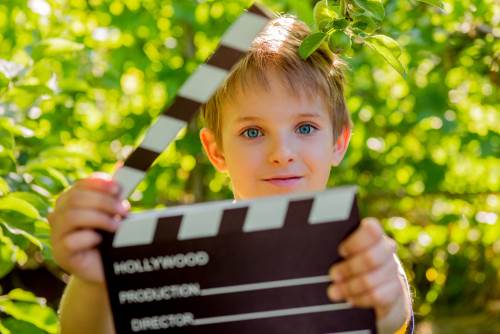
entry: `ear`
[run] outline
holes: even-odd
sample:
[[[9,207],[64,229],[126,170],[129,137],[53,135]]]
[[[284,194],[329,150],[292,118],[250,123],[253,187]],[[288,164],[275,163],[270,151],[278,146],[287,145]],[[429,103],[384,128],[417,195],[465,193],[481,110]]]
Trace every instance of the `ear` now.
[[[225,158],[223,152],[220,148],[216,141],[215,134],[210,130],[206,128],[202,128],[199,134],[201,143],[208,158],[214,167],[220,172],[225,172],[227,168],[226,167],[226,163]]]
[[[341,162],[343,159],[348,147],[351,135],[351,129],[347,126],[342,132],[338,138],[336,143],[335,143],[333,155],[332,160],[332,165],[334,166],[338,166]]]

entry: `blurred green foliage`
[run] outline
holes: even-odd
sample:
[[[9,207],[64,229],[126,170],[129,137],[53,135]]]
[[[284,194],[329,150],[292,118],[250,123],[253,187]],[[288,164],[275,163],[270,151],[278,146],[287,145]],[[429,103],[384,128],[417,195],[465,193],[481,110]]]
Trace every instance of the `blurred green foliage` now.
[[[415,2],[386,0],[384,25],[376,32],[390,36],[404,48],[400,60],[408,70],[406,81],[370,50],[354,44],[348,76],[348,103],[355,126],[348,155],[341,166],[333,170],[330,185],[359,184],[362,215],[380,217],[387,231],[399,242],[399,252],[415,292],[415,311],[418,319],[433,319],[443,315],[492,314],[484,332],[496,331],[500,295],[499,158],[499,129],[500,5],[494,0],[445,1],[443,10]],[[0,276],[5,278],[14,270],[44,267],[60,276],[51,256],[47,215],[56,196],[76,180],[98,170],[112,173],[116,161],[123,159],[139,142],[145,131],[165,106],[171,102],[178,88],[191,72],[211,54],[224,31],[250,1],[62,0],[9,0],[0,2],[0,190]],[[141,210],[160,206],[232,197],[228,177],[215,173],[202,152],[197,133],[201,123],[198,119],[169,147],[130,198],[134,209]],[[0,333],[57,333],[56,301],[47,301],[21,289],[13,289],[0,296]],[[264,3],[279,12],[289,11],[297,14],[310,25],[314,25],[313,2],[302,0],[269,0]],[[473,325],[478,334],[482,327]]]

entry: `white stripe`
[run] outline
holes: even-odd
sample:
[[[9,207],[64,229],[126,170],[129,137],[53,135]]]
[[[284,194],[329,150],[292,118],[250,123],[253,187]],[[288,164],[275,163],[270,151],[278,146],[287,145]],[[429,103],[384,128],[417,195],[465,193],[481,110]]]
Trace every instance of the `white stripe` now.
[[[352,307],[349,303],[340,303],[336,304],[331,304],[314,306],[294,308],[259,312],[240,314],[207,318],[195,319],[192,325],[203,325],[238,321],[259,319],[294,315],[301,314],[315,313],[348,309]]]
[[[344,220],[348,218],[350,214],[356,191],[356,187],[344,187],[325,192],[318,193],[315,197],[309,218],[309,224],[315,224],[329,222],[334,222]]]
[[[367,330],[360,330],[348,331],[336,332],[324,333],[327,334],[370,334],[372,333],[371,330],[365,329]]]
[[[188,124],[185,122],[165,115],[161,115],[152,126],[148,130],[145,137],[140,145],[141,147],[161,154],[168,145],[176,136],[180,130],[184,128]]]
[[[238,18],[238,19],[223,35],[221,44],[246,52],[249,50],[252,42],[257,35],[265,26],[268,23],[269,19],[250,12],[246,12]]]
[[[140,182],[141,182],[145,175],[143,171],[132,168],[124,165],[124,166],[120,167],[113,176],[113,179],[119,183],[122,188],[122,197],[126,199]]]
[[[252,203],[250,203],[243,228],[243,232],[247,232],[263,230],[280,228],[284,225],[289,199],[282,197],[271,197],[273,198],[259,199]]]
[[[207,102],[217,89],[221,85],[228,74],[226,70],[222,69],[206,64],[201,64],[198,68],[186,81],[181,88],[178,95],[202,103]]]
[[[201,296],[217,295],[221,294],[242,292],[275,288],[279,288],[293,286],[313,284],[324,283],[331,281],[329,276],[316,276],[312,277],[309,277],[293,279],[264,282],[258,283],[238,285],[223,287],[204,289],[201,290]]]
[[[220,223],[222,217],[223,211],[211,208],[208,208],[208,210],[187,212],[183,216],[177,238],[181,240],[216,236],[218,232]]]
[[[152,243],[154,238],[157,222],[157,215],[153,213],[149,215],[142,215],[139,217],[131,217],[124,220],[121,224],[115,235],[113,242],[113,247],[117,248],[122,247],[142,245],[148,245]]]

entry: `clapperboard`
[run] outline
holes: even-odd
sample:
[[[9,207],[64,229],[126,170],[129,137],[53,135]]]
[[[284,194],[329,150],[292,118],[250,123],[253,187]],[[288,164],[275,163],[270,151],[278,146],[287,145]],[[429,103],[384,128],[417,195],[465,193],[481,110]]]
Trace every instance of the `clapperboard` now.
[[[313,194],[297,194],[238,202],[225,201],[184,206],[132,215],[124,221],[115,235],[107,234],[102,247],[104,267],[117,333],[132,333],[162,330],[174,333],[319,333],[375,333],[373,310],[352,308],[347,302],[331,303],[325,294],[330,281],[327,272],[332,263],[341,259],[335,248],[359,223],[355,187],[340,187]]]
[[[285,195],[238,202],[228,201],[195,204],[133,214],[124,220],[115,235],[103,231],[103,241],[100,246],[107,287],[116,331],[120,334],[150,332],[185,333],[322,333],[367,334],[376,332],[374,310],[354,308],[346,302],[331,303],[326,293],[330,281],[327,275],[329,267],[340,259],[337,249],[338,244],[360,224],[355,187],[340,187],[317,193]],[[187,124],[202,103],[206,102],[227,76],[230,70],[247,52],[253,40],[272,17],[262,7],[252,6],[226,31],[217,50],[183,85],[174,101],[147,132],[143,141],[113,176],[122,186],[125,197],[130,194],[159,155]]]

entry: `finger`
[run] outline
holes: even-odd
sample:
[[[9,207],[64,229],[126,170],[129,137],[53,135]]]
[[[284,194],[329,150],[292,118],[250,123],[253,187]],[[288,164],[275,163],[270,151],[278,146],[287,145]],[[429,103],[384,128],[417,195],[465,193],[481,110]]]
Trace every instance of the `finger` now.
[[[115,181],[111,179],[109,175],[101,173],[94,173],[91,177],[79,180],[75,184],[60,195],[57,199],[55,205],[55,209],[56,211],[67,206],[66,202],[72,197],[74,192],[84,189],[85,190],[92,190],[97,192],[106,193],[114,197],[119,198],[121,192],[121,188],[119,184]]]
[[[376,219],[372,218],[366,218],[361,222],[359,227],[347,238],[339,245],[339,253],[344,257],[361,252],[370,247],[380,239],[381,239],[384,233],[380,225]]]
[[[80,180],[75,183],[75,188],[81,188],[107,193],[111,195],[116,197],[120,195],[121,190],[121,186],[107,174],[101,173],[93,173],[90,177]]]
[[[101,235],[93,230],[87,229],[83,230],[79,230],[69,234],[62,239],[63,246],[65,247],[67,252],[74,253],[89,249],[95,248],[101,241],[102,239]]]
[[[59,228],[54,230],[55,239],[60,239],[76,229],[101,229],[106,231],[113,232],[118,228],[120,221],[115,219],[108,215],[99,211],[86,209],[75,209],[68,211],[62,218],[61,216],[62,223],[58,223]]]
[[[358,295],[368,293],[383,284],[397,277],[398,279],[397,264],[393,261],[387,261],[384,265],[370,272],[355,276],[348,280],[334,284],[335,288],[341,290],[343,298]]]
[[[381,238],[379,241],[369,248],[348,258],[345,260],[334,265],[330,269],[329,274],[333,281],[341,282],[354,276],[369,272],[377,268],[382,266],[387,262],[394,262],[393,253],[393,248],[392,243],[389,243],[386,238]]]
[[[62,208],[67,210],[80,209],[95,209],[111,215],[119,215],[123,217],[128,214],[128,206],[117,198],[110,195],[109,194],[91,190],[75,190],[75,191],[66,199]]]
[[[359,307],[372,307],[376,308],[377,312],[383,314],[389,309],[391,305],[398,301],[401,297],[402,290],[399,282],[395,280],[391,280],[383,284],[372,290],[368,293],[364,293],[356,296],[351,296],[347,297],[347,301],[354,306]]]

